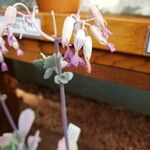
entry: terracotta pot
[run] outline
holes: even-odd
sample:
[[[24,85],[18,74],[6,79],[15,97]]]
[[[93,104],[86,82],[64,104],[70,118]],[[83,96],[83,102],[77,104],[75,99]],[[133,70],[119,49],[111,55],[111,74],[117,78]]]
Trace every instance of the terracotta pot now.
[[[53,10],[57,13],[72,13],[77,12],[79,6],[80,0],[37,0],[37,3],[40,11],[43,12],[51,12],[49,11]]]

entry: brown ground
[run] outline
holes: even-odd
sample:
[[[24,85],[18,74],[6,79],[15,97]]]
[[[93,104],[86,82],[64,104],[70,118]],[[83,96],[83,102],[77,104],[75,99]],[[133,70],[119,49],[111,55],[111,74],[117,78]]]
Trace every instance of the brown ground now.
[[[74,95],[69,95],[67,92],[67,102],[68,114],[69,122],[73,123],[81,127],[82,131],[79,142],[79,149],[82,150],[150,150],[150,117],[145,117],[139,114],[128,112],[122,109],[113,107],[109,105],[95,102]],[[38,88],[33,86],[24,86],[20,85],[16,90],[17,100],[20,104],[20,110],[21,110],[27,107],[30,107],[34,109],[36,113],[36,121],[33,129],[39,128],[41,131],[42,141],[39,150],[55,150],[56,148],[57,142],[62,135],[61,121],[60,116],[60,108],[59,97],[58,93],[54,92],[49,93],[47,89]],[[0,130],[3,126],[6,126],[7,121],[5,124],[1,121],[0,126]],[[15,99],[11,94],[11,102]],[[13,107],[16,108],[15,104],[13,102]]]

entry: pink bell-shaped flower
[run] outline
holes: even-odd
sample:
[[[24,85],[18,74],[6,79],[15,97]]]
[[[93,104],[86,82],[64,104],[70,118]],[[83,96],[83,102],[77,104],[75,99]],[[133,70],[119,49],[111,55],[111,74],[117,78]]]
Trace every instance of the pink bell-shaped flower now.
[[[64,47],[69,44],[73,31],[74,26],[75,22],[75,19],[71,16],[67,16],[69,17],[66,17],[63,25],[62,34],[62,43],[63,47]]]
[[[74,45],[75,51],[79,51],[82,47],[84,44],[84,43],[86,36],[84,29],[79,29],[76,34],[75,37],[74,41]]]
[[[92,53],[92,40],[90,36],[88,36],[85,38],[85,42],[83,46],[83,52],[85,61],[87,65],[87,70],[90,74],[91,70],[90,60]]]

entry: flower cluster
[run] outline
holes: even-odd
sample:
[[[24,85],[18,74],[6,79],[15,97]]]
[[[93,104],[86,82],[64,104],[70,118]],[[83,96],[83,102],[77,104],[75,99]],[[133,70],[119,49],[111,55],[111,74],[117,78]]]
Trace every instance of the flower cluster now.
[[[73,66],[77,67],[79,65],[86,67],[88,72],[90,73],[91,71],[90,59],[92,54],[92,40],[90,35],[89,37],[88,31],[86,27],[90,27],[90,30],[95,38],[100,43],[104,45],[107,45],[111,52],[113,52],[116,50],[115,49],[114,45],[108,42],[108,39],[111,34],[112,34],[107,27],[107,24],[105,20],[95,5],[91,3],[89,7],[90,15],[91,13],[92,18],[84,20],[80,18],[79,11],[77,14],[73,14],[69,16],[66,17],[64,23],[62,31],[62,46],[67,48],[65,55],[65,58],[69,60],[69,65],[67,66]],[[74,36],[74,41],[73,43],[75,52],[73,54],[73,52],[70,47],[70,43],[72,35]],[[83,48],[84,59],[82,59],[79,55],[79,51]],[[90,24],[89,22],[94,20],[94,24]]]
[[[32,13],[28,12],[28,15],[24,14],[20,13],[22,12],[17,11],[17,9],[14,4],[14,6],[8,6],[5,12],[3,21],[1,22],[0,23],[0,58],[1,70],[3,71],[7,71],[8,69],[6,63],[4,61],[3,54],[4,54],[9,51],[7,50],[5,42],[3,38],[5,36],[7,36],[7,42],[9,46],[15,49],[16,49],[17,55],[19,56],[23,55],[23,52],[19,45],[19,44],[15,36],[14,35],[14,28],[16,24],[17,15],[21,15],[22,17],[22,22],[19,23],[19,28],[21,29],[20,38],[21,39],[23,34],[29,26],[33,26],[32,22],[34,22],[35,15],[37,11],[37,7],[34,7]],[[24,6],[23,3],[22,5]]]
[[[7,41],[9,46],[12,47],[17,50],[17,55],[19,55],[19,56],[23,54],[22,50],[20,48],[17,40],[13,33],[14,32],[13,29],[16,23],[16,19],[17,11],[15,7],[11,6],[7,7],[7,8],[5,12],[4,17],[2,22],[0,22],[0,56],[1,70],[3,71],[7,71],[8,68],[7,67],[6,63],[4,61],[3,54],[4,54],[9,50],[6,47],[5,42],[3,38],[3,36],[7,36]]]

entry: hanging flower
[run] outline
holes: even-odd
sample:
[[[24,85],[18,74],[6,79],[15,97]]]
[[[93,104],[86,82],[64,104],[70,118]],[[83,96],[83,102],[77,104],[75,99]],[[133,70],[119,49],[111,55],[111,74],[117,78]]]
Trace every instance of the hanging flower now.
[[[76,67],[80,65],[80,66],[85,67],[86,67],[86,64],[84,60],[80,57],[79,56],[77,50],[71,59],[68,65],[68,67],[72,67],[75,66]]]
[[[91,3],[89,8],[91,15],[96,19],[94,20],[96,25],[101,28],[101,27],[105,28],[107,25],[106,21],[103,17],[99,10],[97,9],[96,5],[95,5],[92,3]]]
[[[74,45],[75,51],[79,51],[82,47],[84,45],[85,37],[86,37],[84,29],[79,29],[76,34],[75,37],[74,41]]]
[[[12,48],[16,49],[18,57],[19,56],[23,55],[23,51],[20,49],[19,44],[16,38],[13,34],[13,28],[12,27],[8,27],[7,30],[7,41],[10,47],[14,47]]]
[[[103,33],[99,30],[97,26],[93,25],[90,27],[90,29],[91,31],[96,40],[102,44],[102,45],[106,45],[107,44],[107,40],[103,35]]]
[[[16,22],[16,18],[17,12],[16,8],[12,6],[8,6],[5,12],[4,18],[4,22],[8,25],[14,25]]]
[[[101,43],[103,45],[107,45],[111,52],[114,52],[116,50],[113,44],[112,44],[107,41],[107,36],[106,38],[100,30],[99,30],[97,26],[93,25],[90,27],[90,29],[93,34],[93,35],[97,41]]]
[[[91,70],[91,67],[90,60],[92,53],[92,40],[90,36],[88,36],[85,38],[85,42],[83,46],[83,52],[85,61],[87,65],[87,69],[90,74]]]
[[[63,47],[64,47],[69,44],[72,34],[74,28],[75,20],[72,16],[68,16],[67,18],[66,16],[64,23],[62,31],[62,43]]]
[[[70,47],[68,45],[67,49],[66,53],[65,51],[64,59],[68,59],[71,60],[74,54],[73,53]]]

